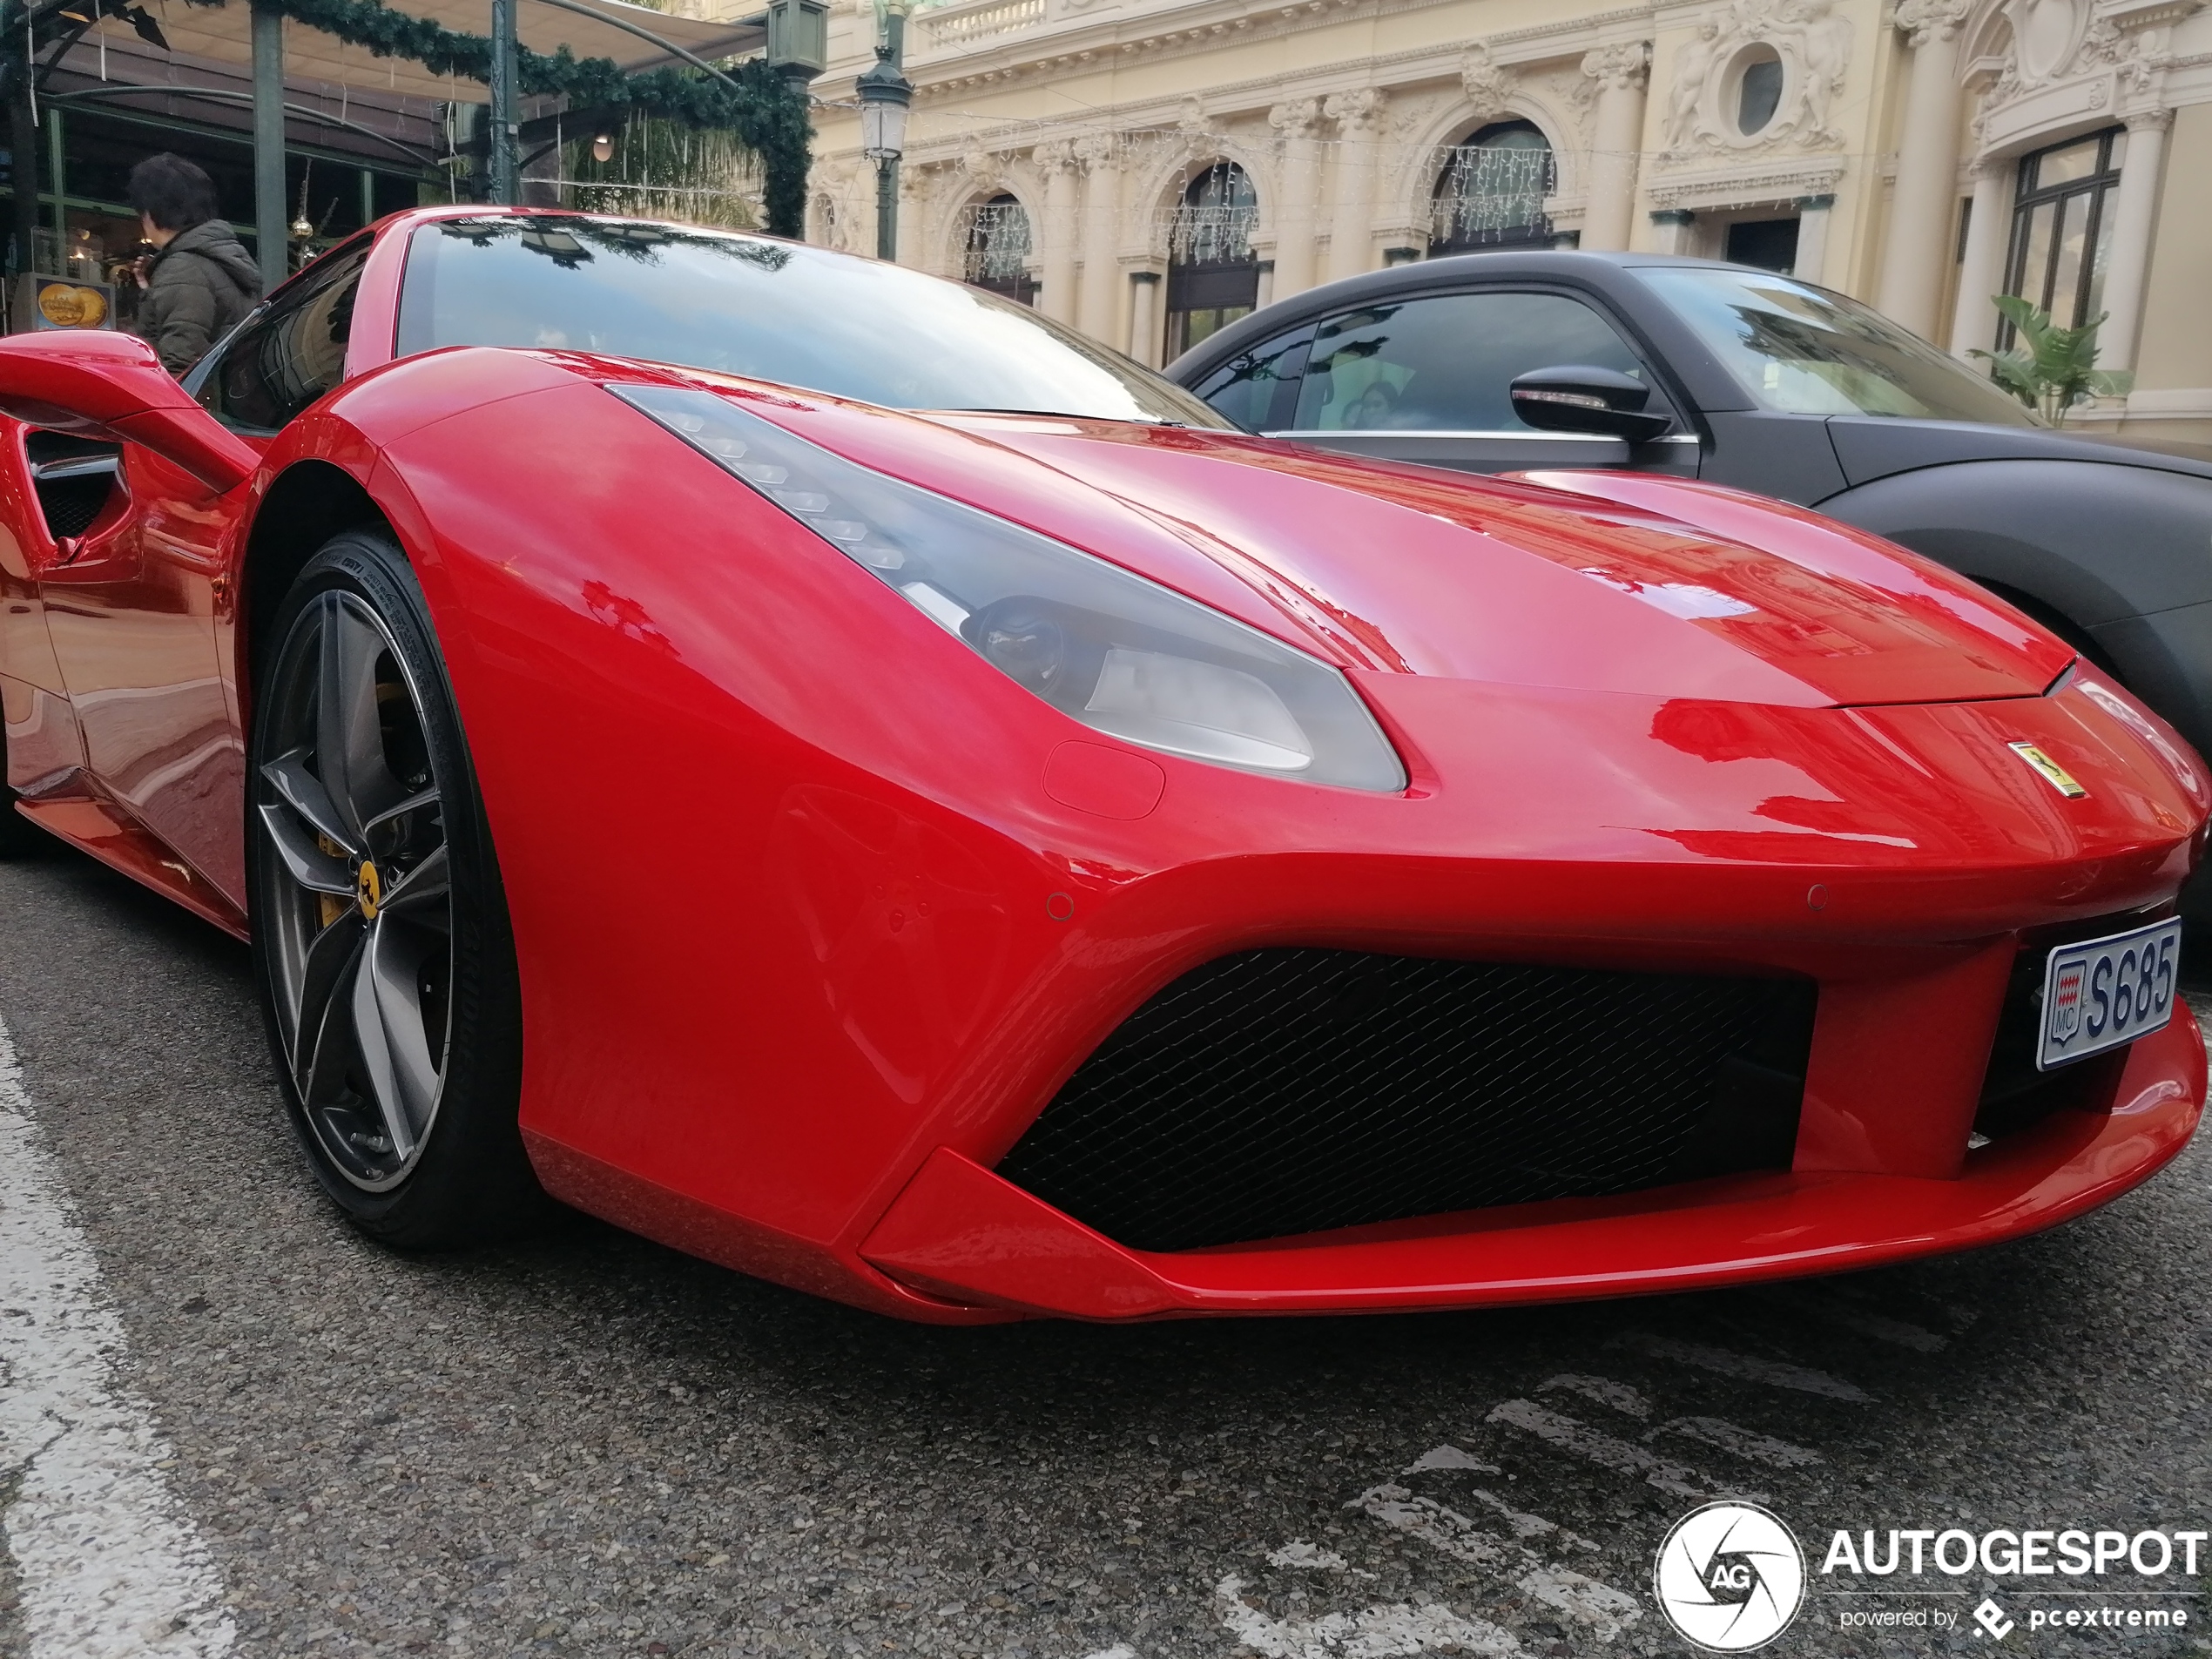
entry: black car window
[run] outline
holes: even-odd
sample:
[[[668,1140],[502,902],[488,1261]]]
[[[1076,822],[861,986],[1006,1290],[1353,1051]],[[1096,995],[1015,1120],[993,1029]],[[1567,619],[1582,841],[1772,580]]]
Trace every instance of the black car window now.
[[[1646,379],[1642,362],[1612,325],[1588,305],[1564,294],[1532,292],[1496,291],[1421,296],[1381,303],[1329,319],[1316,333],[1292,423],[1300,431],[1336,431],[1366,428],[1419,431],[1509,432],[1530,430],[1514,413],[1507,388],[1514,379],[1537,368],[1591,365]]]
[[[280,428],[339,384],[342,378],[355,293],[372,244],[365,237],[354,247],[332,253],[230,337],[190,387],[199,401],[226,425],[242,431],[266,434]]]
[[[1199,381],[1192,389],[1220,414],[1245,431],[1258,432],[1288,426],[1294,417],[1297,383],[1313,336],[1311,327],[1278,337],[1236,354]]]

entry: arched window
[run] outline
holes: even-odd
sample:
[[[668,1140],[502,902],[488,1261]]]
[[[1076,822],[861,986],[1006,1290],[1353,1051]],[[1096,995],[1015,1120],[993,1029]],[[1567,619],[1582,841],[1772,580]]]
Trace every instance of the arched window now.
[[[1247,175],[1240,166],[1223,160],[1202,172],[1187,188],[1171,226],[1167,301],[1167,353],[1171,359],[1250,312],[1257,302],[1258,267],[1249,239],[1258,217],[1257,199]]]
[[[1002,194],[968,208],[968,226],[962,277],[968,282],[1027,305],[1034,302],[1037,285],[1028,270],[1031,245],[1030,223],[1025,208],[1012,194]]]
[[[1450,152],[1434,190],[1432,256],[1492,248],[1549,245],[1553,233],[1542,204],[1554,185],[1553,151],[1541,132],[1529,122],[1517,121],[1487,125]]]

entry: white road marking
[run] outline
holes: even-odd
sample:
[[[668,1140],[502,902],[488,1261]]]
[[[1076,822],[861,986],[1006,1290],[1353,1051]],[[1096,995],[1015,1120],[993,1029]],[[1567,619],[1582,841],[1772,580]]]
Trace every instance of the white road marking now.
[[[1562,1374],[1553,1377],[1539,1386],[1539,1392],[1565,1391],[1640,1420],[1648,1420],[1653,1411],[1649,1402],[1633,1387],[1607,1378],[1575,1374]]]
[[[1416,1538],[1459,1560],[1481,1567],[1501,1566],[1508,1561],[1505,1541],[1482,1530],[1467,1517],[1431,1499],[1417,1496],[1405,1487],[1386,1483],[1368,1488],[1345,1507],[1360,1510],[1386,1526]]]
[[[1748,1460],[1782,1468],[1803,1467],[1824,1461],[1817,1452],[1716,1419],[1702,1417],[1685,1417],[1672,1420],[1662,1426],[1663,1431],[1697,1440]]]
[[[1409,1474],[1428,1471],[1452,1470],[1467,1470],[1483,1473],[1501,1473],[1498,1466],[1483,1461],[1449,1444],[1443,1444],[1432,1448],[1403,1472]]]
[[[1440,1604],[1376,1606],[1355,1614],[1333,1613],[1314,1620],[1276,1620],[1243,1600],[1244,1581],[1231,1575],[1216,1586],[1215,1602],[1222,1622],[1240,1642],[1267,1659],[1388,1659],[1444,1649],[1497,1659],[1520,1653],[1520,1644],[1511,1634],[1487,1621],[1462,1619]]]
[[[1265,1559],[1271,1566],[1312,1570],[1342,1571],[1347,1563],[1342,1555],[1303,1540],[1297,1540],[1269,1553]]]
[[[1635,1599],[1558,1563],[1549,1562],[1519,1541],[1508,1541],[1480,1529],[1466,1516],[1431,1499],[1417,1496],[1403,1487],[1386,1483],[1368,1489],[1346,1507],[1359,1508],[1378,1521],[1459,1560],[1479,1567],[1526,1569],[1517,1582],[1521,1589],[1570,1619],[1587,1625],[1599,1639],[1608,1641],[1642,1615]],[[1558,1532],[1563,1541],[1586,1548],[1595,1546],[1541,1518],[1520,1514],[1493,1494],[1478,1490],[1475,1494],[1521,1529],[1525,1522],[1543,1533]]]
[[[1615,1339],[1612,1345],[1720,1374],[1844,1401],[1870,1404],[1874,1398],[1853,1383],[1812,1369],[1716,1347],[1643,1333],[1631,1333]]]
[[[1087,1659],[1138,1659],[1136,1650],[1124,1644],[1117,1644],[1111,1648],[1087,1656]]]
[[[1519,1588],[1547,1605],[1589,1628],[1600,1641],[1610,1641],[1642,1617],[1642,1608],[1635,1598],[1569,1569],[1554,1566],[1534,1570],[1518,1581]]]
[[[122,1388],[114,1373],[125,1344],[120,1321],[104,1297],[96,1257],[71,1218],[59,1174],[34,1132],[14,1048],[0,1025],[0,1469],[17,1480],[17,1497],[0,1519],[19,1577],[28,1659],[212,1659],[231,1649],[236,1633],[220,1580],[198,1534],[174,1501],[156,1466],[171,1455],[145,1403]]]
[[[1573,1548],[1595,1550],[1600,1548],[1595,1543],[1543,1517],[1515,1510],[1506,1500],[1486,1489],[1474,1487],[1474,1495],[1507,1521],[1513,1527],[1516,1536],[1524,1539],[1556,1534],[1562,1542]]]
[[[1702,1500],[1717,1495],[1718,1485],[1696,1471],[1662,1459],[1646,1447],[1608,1435],[1527,1399],[1515,1399],[1494,1406],[1486,1420],[1516,1427],[1570,1453],[1621,1473],[1640,1474],[1653,1487],[1681,1497]]]

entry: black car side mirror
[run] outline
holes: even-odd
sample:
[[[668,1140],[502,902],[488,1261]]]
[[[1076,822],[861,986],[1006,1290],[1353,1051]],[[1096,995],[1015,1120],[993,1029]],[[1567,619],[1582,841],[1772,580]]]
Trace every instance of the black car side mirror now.
[[[1514,379],[1508,389],[1514,411],[1527,425],[1541,429],[1607,435],[1637,442],[1657,438],[1672,424],[1669,415],[1644,412],[1650,389],[1642,382],[1622,373],[1592,366],[1568,365],[1535,369]]]

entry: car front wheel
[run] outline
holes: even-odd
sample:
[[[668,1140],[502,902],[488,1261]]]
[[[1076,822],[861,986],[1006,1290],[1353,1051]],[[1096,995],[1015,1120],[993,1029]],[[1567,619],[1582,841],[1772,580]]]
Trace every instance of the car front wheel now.
[[[324,1190],[367,1233],[401,1248],[446,1247],[511,1231],[544,1206],[516,1130],[521,1053],[518,983],[504,898],[462,732],[426,606],[403,554],[383,536],[357,530],[336,536],[307,564],[282,603],[260,663],[251,751],[248,842],[253,951],[271,1039],[292,1119]]]

